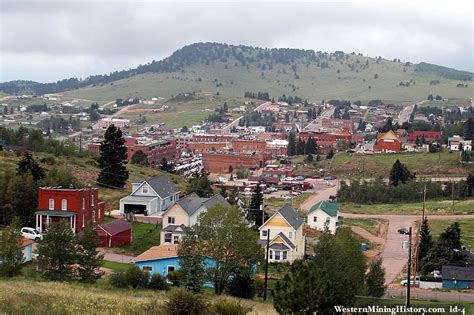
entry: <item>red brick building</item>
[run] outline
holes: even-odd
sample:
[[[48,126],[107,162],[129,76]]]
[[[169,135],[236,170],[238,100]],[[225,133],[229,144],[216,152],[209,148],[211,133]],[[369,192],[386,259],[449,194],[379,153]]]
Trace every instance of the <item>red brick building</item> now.
[[[105,203],[99,201],[98,188],[86,188],[80,189],[56,187],[42,187],[38,189],[38,210],[36,213],[36,229],[41,232],[47,230],[48,225],[56,223],[60,221],[67,221],[74,233],[80,232],[85,226],[87,222],[91,222],[99,224],[104,222]]]
[[[400,139],[397,134],[392,131],[388,131],[387,133],[378,133],[376,142],[374,146],[374,151],[389,152],[397,152],[401,151],[402,143]]]
[[[263,153],[267,150],[267,145],[266,141],[262,140],[247,140],[240,139],[232,141],[232,146],[233,152],[242,153],[249,153],[256,152]]]
[[[203,168],[207,171],[213,173],[228,173],[229,167],[231,165],[234,170],[236,170],[242,167],[251,167],[262,168],[267,160],[271,158],[268,154],[263,153],[251,154],[225,153],[203,153]]]
[[[337,144],[342,141],[346,141],[349,144],[353,142],[353,135],[349,132],[342,132],[337,133],[332,133],[310,132],[303,132],[299,134],[299,139],[305,142],[310,138],[315,139],[318,147],[322,153],[327,153],[331,150],[337,150]]]
[[[354,129],[354,123],[352,120],[338,119],[322,119],[321,122],[321,126],[325,128],[333,128],[342,129],[346,130],[351,131]]]
[[[231,143],[227,142],[192,142],[187,145],[187,150],[191,150],[194,154],[199,154],[211,152],[216,151],[220,151],[229,149]]]
[[[413,132],[409,132],[407,140],[409,142],[415,143],[417,137],[420,139],[424,138],[425,142],[441,142],[441,131],[411,131]]]

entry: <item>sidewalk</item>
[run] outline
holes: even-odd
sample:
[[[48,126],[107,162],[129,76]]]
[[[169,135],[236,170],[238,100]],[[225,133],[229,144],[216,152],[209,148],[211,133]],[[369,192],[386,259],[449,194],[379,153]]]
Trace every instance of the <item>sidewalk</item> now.
[[[124,264],[131,263],[132,258],[136,258],[134,256],[130,256],[119,254],[101,251],[104,255],[104,260],[109,261],[111,261],[121,263],[126,263]]]

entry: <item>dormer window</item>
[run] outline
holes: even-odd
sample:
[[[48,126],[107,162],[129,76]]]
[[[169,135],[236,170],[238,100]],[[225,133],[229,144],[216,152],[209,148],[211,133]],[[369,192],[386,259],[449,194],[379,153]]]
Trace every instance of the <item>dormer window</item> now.
[[[143,186],[142,188],[142,192],[143,194],[147,194],[148,192],[148,187],[147,186]]]

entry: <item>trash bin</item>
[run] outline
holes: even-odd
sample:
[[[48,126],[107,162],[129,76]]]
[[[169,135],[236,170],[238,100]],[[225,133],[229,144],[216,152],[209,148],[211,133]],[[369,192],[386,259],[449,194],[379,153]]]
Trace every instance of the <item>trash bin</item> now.
[[[361,243],[361,247],[363,251],[366,251],[367,249],[367,244],[365,243]]]

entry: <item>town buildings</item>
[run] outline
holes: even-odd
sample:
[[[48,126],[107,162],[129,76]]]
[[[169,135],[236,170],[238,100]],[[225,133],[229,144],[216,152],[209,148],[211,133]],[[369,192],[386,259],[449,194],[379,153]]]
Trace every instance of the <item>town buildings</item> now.
[[[374,151],[389,152],[397,152],[401,151],[402,147],[402,142],[397,134],[391,130],[386,133],[378,133],[376,142],[374,146]]]
[[[124,219],[119,219],[103,224],[99,224],[96,228],[96,232],[99,238],[100,246],[105,247],[111,247],[122,246],[130,244],[132,240],[132,226],[129,222]]]
[[[97,122],[93,127],[93,129],[106,129],[111,125],[115,125],[115,127],[123,129],[124,128],[128,128],[130,125],[130,120],[126,119],[110,118],[104,118],[97,121]]]
[[[75,234],[83,230],[88,222],[99,224],[104,222],[105,203],[99,200],[98,189],[89,187],[79,189],[56,186],[54,187],[40,187],[38,190],[38,211],[34,213],[36,216],[36,230],[42,232],[47,230],[48,225],[56,223],[60,221],[66,221]]]
[[[271,155],[267,153],[248,153],[218,152],[213,153],[205,153],[202,155],[203,163],[203,168],[207,171],[213,173],[228,173],[230,169],[236,170],[242,167],[255,168],[264,168],[265,162],[271,158]]]

